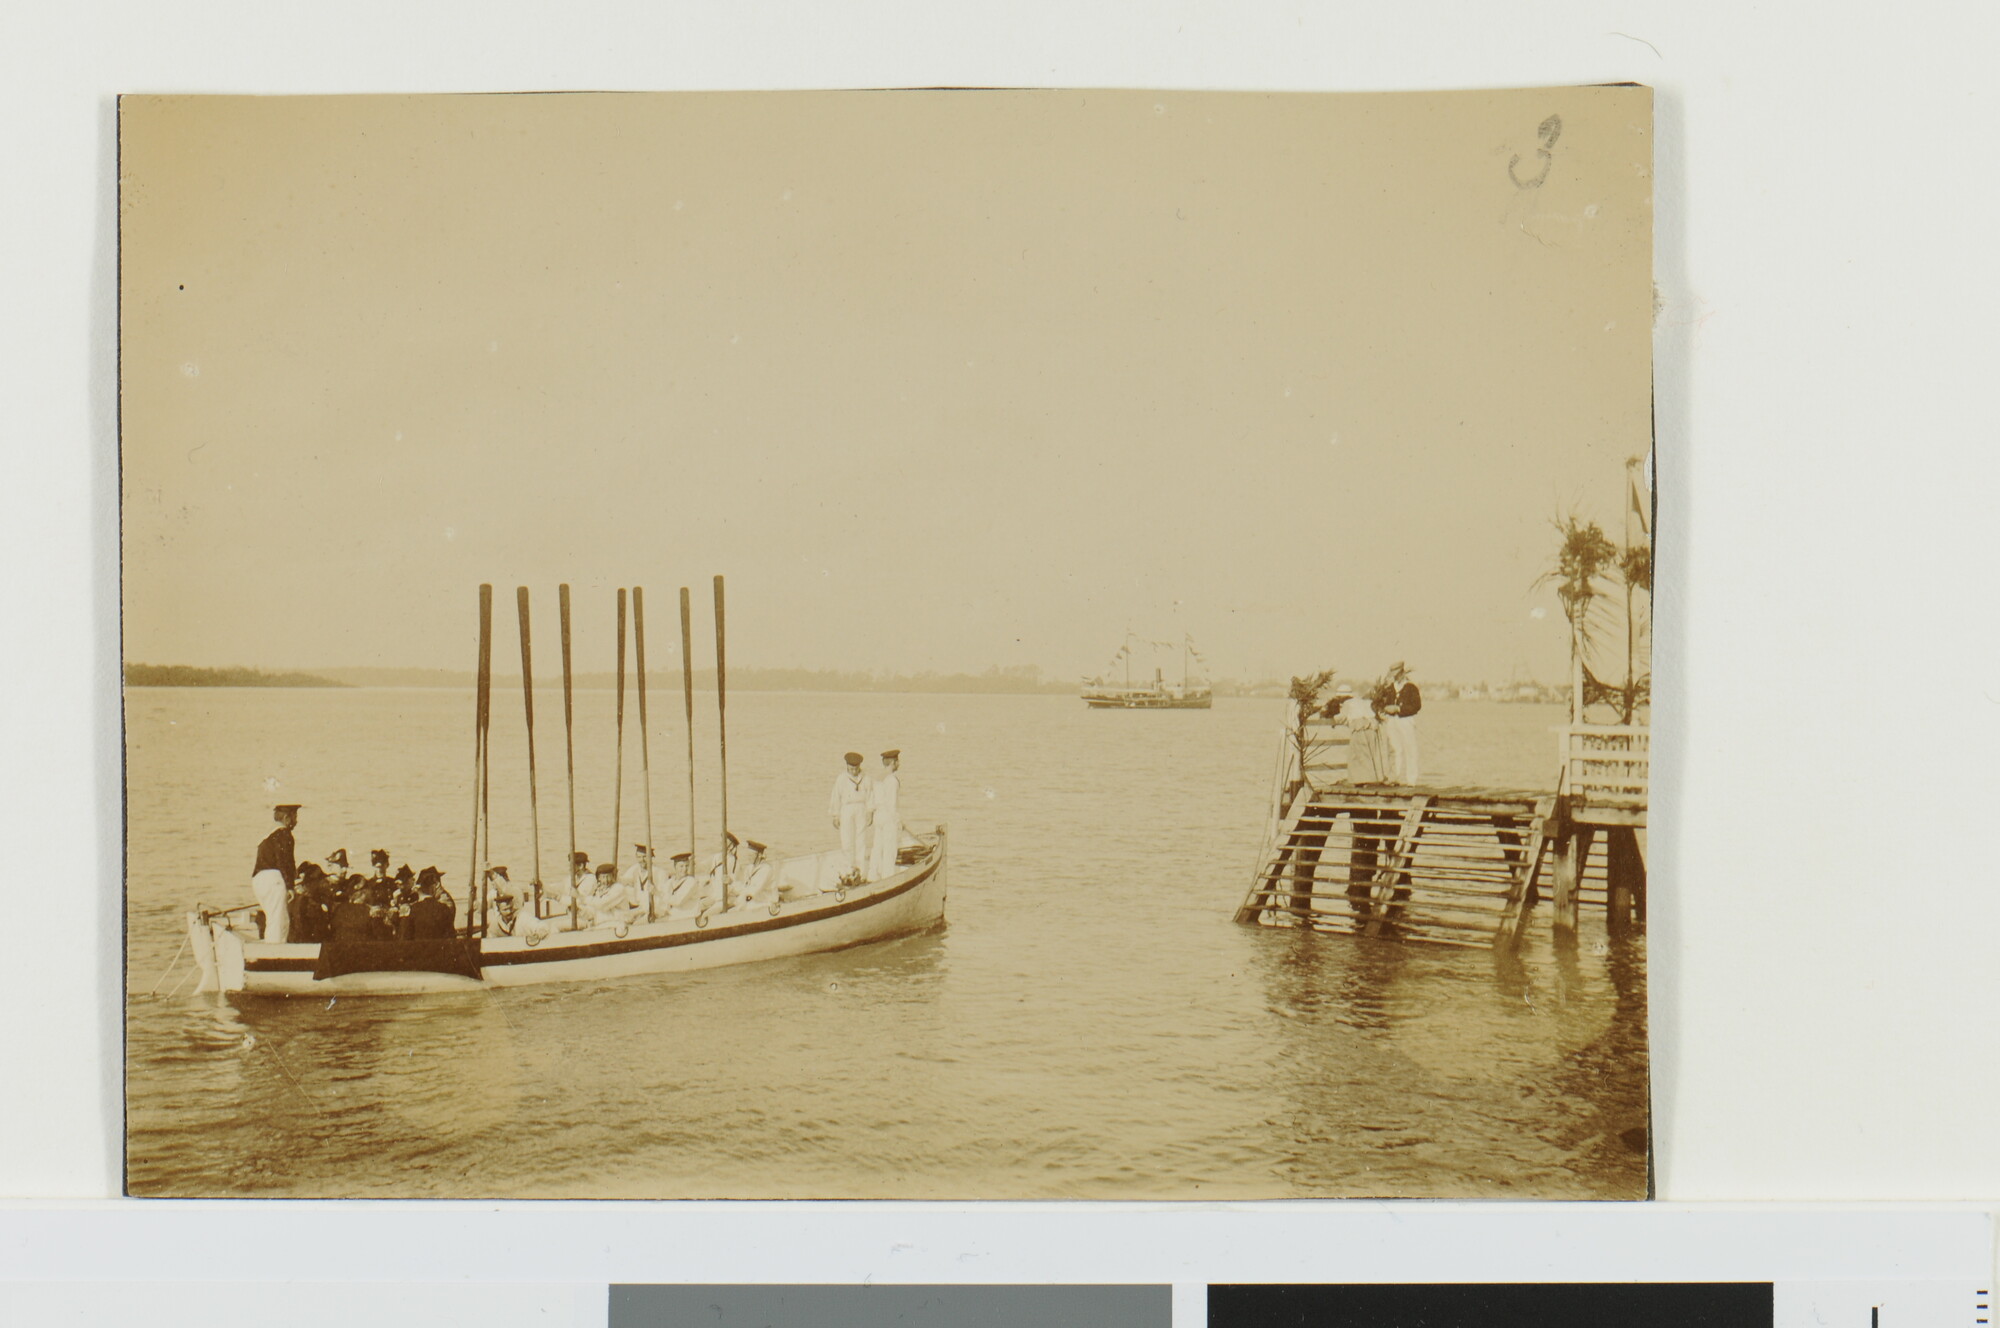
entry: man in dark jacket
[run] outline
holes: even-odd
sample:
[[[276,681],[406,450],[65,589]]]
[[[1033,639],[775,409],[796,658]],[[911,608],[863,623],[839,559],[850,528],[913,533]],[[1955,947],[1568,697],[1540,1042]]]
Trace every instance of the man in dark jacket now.
[[[300,806],[294,803],[274,806],[273,818],[279,825],[259,845],[253,869],[252,891],[264,914],[262,940],[273,943],[286,943],[289,933],[288,893],[296,879],[295,851],[293,832],[297,823]]]
[[[363,883],[350,891],[345,901],[331,911],[331,940],[343,942],[392,940],[395,936],[378,917],[378,911],[369,905],[367,884]]]
[[[403,938],[413,940],[452,939],[456,933],[454,909],[438,896],[443,873],[433,866],[425,869],[417,879],[417,900],[410,905]]]
[[[1384,708],[1384,729],[1389,739],[1396,782],[1405,785],[1420,784],[1418,743],[1415,719],[1421,708],[1421,694],[1405,664],[1398,662],[1391,670],[1390,677],[1395,689],[1394,699]]]

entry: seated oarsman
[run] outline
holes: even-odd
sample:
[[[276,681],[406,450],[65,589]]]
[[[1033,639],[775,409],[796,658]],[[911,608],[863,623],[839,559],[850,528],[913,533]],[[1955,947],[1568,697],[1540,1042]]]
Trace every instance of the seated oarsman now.
[[[544,913],[552,917],[557,914],[569,915],[575,911],[575,906],[593,878],[587,853],[578,849],[572,854],[568,872],[544,884]]]
[[[720,896],[711,897],[712,876],[696,875],[693,852],[674,854],[672,860],[674,876],[669,886],[667,912],[673,916],[692,916],[709,910]]]
[[[453,939],[456,933],[456,911],[440,897],[442,873],[433,865],[425,869],[416,880],[417,899],[409,906],[404,933],[405,939],[418,941]]]
[[[781,898],[776,867],[767,857],[767,845],[753,840],[745,840],[743,846],[748,851],[749,857],[743,868],[745,874],[740,884],[740,906],[766,908]]]
[[[499,890],[493,894],[493,912],[489,922],[489,934],[498,937],[515,936],[517,927],[525,918],[520,910],[515,897],[509,890]]]
[[[613,927],[629,924],[643,915],[644,905],[631,889],[618,879],[616,869],[611,863],[601,863],[596,869],[593,887],[583,901],[582,922],[586,927]]]

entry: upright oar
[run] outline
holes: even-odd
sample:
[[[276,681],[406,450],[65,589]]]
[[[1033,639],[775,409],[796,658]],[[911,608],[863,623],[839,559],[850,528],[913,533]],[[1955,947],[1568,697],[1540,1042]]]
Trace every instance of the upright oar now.
[[[467,896],[468,929],[473,930],[482,925],[478,907],[478,891],[482,883],[480,832],[486,809],[486,749],[490,720],[492,589],[491,584],[481,584],[479,591],[479,645],[476,690],[476,720],[474,810],[469,886]]]
[[[635,586],[632,590],[632,600],[637,677],[637,692],[642,762],[642,790],[647,851],[647,859],[640,862],[640,878],[647,891],[648,921],[653,920],[652,889],[652,863],[657,860],[657,846],[654,839],[651,816],[649,743],[646,680],[646,662],[642,588]]]
[[[565,726],[566,761],[568,780],[568,839],[569,851],[564,865],[570,884],[569,896],[573,915],[575,911],[576,876],[575,869],[576,833],[574,751],[573,746],[573,690],[570,588],[566,583],[559,586],[559,606]]]
[[[520,585],[517,589],[517,614],[519,625],[523,695],[527,742],[528,779],[530,798],[532,851],[533,861],[531,883],[532,895],[538,902],[541,889],[539,832],[532,666],[531,657],[530,596],[528,587]]]
[[[617,595],[616,733],[615,751],[614,810],[611,863],[616,870],[621,842],[623,721],[625,704],[626,624],[627,591],[619,587]]]
[[[723,904],[724,912],[729,908],[729,886],[733,872],[728,831],[727,798],[726,679],[724,580],[720,574],[714,577],[719,741],[719,771],[720,789]]]
[[[684,586],[680,590],[680,610],[685,714],[687,739],[688,773],[688,796],[690,871],[696,870],[691,856],[699,851],[696,836],[696,800],[694,718],[692,676],[690,590]]]

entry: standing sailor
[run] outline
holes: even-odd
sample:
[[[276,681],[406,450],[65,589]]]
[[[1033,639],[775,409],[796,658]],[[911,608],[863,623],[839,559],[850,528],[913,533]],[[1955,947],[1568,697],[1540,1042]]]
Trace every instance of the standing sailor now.
[[[881,753],[883,771],[874,782],[871,794],[871,807],[873,831],[873,848],[869,879],[877,881],[895,873],[903,829],[899,814],[899,785],[900,749],[892,749]]]
[[[848,867],[843,876],[864,874],[867,866],[866,834],[871,798],[868,782],[862,770],[862,757],[858,752],[845,753],[846,770],[834,780],[830,802],[830,817],[840,834],[842,851]]]
[[[259,845],[253,870],[252,891],[264,914],[263,939],[271,943],[286,943],[289,931],[288,892],[296,877],[294,835],[301,805],[285,804],[274,806],[273,818],[279,825]]]
[[[1416,717],[1421,709],[1421,694],[1405,664],[1399,662],[1391,669],[1390,680],[1395,690],[1394,697],[1383,709],[1382,727],[1390,749],[1395,781],[1404,785],[1417,785],[1420,779]]]

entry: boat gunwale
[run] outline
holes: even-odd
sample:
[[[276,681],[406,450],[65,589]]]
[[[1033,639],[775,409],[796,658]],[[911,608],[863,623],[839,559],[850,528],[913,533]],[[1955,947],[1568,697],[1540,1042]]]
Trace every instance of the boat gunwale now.
[[[688,928],[651,936],[631,936],[564,946],[539,945],[496,951],[485,951],[483,941],[512,938],[482,938],[481,968],[591,959],[708,942],[800,926],[861,911],[895,899],[929,880],[942,865],[944,855],[941,846],[928,864],[911,872],[908,879],[892,888],[805,911],[751,920],[726,926]],[[318,962],[318,943],[312,943],[311,955],[253,957],[246,952],[243,963],[245,975],[314,971]],[[609,928],[595,928],[566,934],[580,936]]]

